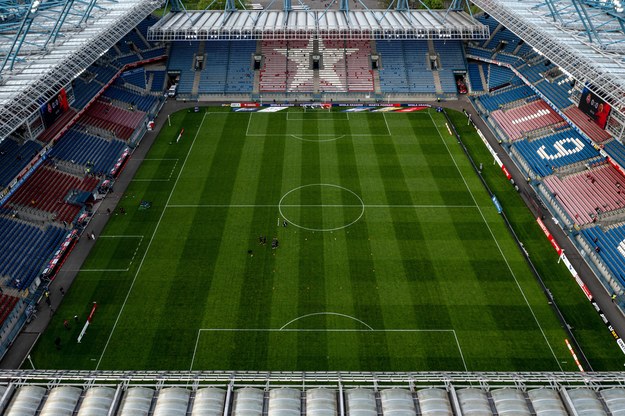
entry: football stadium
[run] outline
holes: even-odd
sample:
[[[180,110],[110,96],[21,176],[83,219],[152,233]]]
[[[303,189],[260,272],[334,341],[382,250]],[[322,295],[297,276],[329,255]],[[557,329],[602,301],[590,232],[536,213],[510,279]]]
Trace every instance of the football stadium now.
[[[608,415],[625,413],[625,231],[625,16],[622,0],[392,0],[226,1],[137,0],[0,0],[0,371],[0,413],[7,415],[354,415]]]

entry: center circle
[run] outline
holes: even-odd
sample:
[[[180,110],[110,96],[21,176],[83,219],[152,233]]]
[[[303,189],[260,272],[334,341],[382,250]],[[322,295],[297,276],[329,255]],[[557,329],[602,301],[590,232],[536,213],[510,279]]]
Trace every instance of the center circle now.
[[[308,231],[334,231],[343,229],[352,225],[362,218],[365,209],[363,200],[354,192],[342,186],[331,184],[310,184],[297,187],[284,194],[278,204],[280,215],[292,225]]]

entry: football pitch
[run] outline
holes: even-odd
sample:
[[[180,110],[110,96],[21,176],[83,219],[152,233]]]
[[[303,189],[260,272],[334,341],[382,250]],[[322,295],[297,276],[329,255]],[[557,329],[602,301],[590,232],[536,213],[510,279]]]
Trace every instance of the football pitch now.
[[[529,267],[457,141],[448,132],[443,114],[428,110],[406,113],[301,112],[298,108],[275,113],[235,113],[229,109],[207,108],[198,113],[184,111],[171,115],[171,126],[165,126],[145,159],[128,161],[142,164],[119,204],[127,213],[115,213],[98,239],[50,326],[33,351],[32,360],[41,368],[196,370],[495,371],[576,370],[564,341],[566,336]],[[81,343],[75,342],[93,302],[99,303],[94,319]],[[592,323],[590,332],[602,334],[602,342],[592,350],[613,349],[606,330]],[[53,347],[56,336],[63,338],[60,351]],[[64,318],[73,322],[71,329],[62,328]],[[185,128],[183,138],[175,142],[181,128]],[[79,324],[70,318],[79,315]]]

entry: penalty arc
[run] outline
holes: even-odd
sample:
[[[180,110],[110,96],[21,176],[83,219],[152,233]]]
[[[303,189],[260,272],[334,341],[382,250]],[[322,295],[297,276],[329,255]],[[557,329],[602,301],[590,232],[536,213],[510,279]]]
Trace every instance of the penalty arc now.
[[[91,311],[83,328],[77,339],[77,342],[80,343],[86,332],[88,327],[90,324],[97,308],[97,302],[93,302],[93,305]]]

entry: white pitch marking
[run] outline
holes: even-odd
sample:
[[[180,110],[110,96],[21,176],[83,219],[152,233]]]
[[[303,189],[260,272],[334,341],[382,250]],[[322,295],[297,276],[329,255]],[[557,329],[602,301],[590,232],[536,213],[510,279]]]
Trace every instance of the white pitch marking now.
[[[545,341],[561,371],[563,370],[557,357],[540,323],[531,306],[506,257],[482,211],[478,204],[476,199],[457,163],[442,135],[437,125],[428,110],[428,113],[437,131],[453,162],[473,200],[481,216],[503,259],[518,288],[534,319],[538,326]]]
[[[390,128],[386,117],[386,113],[382,113],[383,115],[383,116],[386,126],[388,133],[389,136],[391,136]]]
[[[344,204],[269,204],[196,204],[183,205],[174,204],[172,205],[168,205],[167,208],[247,208],[251,209],[256,208],[277,208],[280,206],[284,207],[299,208],[317,207],[322,208],[359,208],[364,205],[358,204],[354,205]],[[474,205],[413,205],[409,204],[401,205],[375,204],[365,204],[364,208],[382,208],[387,209],[391,208],[410,209],[418,209],[439,208],[444,209],[459,208],[464,209],[477,207]]]
[[[113,334],[119,321],[134,285],[156,234],[166,211],[164,208],[156,225],[134,277],[115,321],[95,369],[96,371],[98,369],[100,364],[107,349]],[[167,206],[176,188],[177,184],[192,150],[206,117],[206,113],[205,113],[199,126],[195,136],[190,146],[181,168],[173,185],[165,206]]]
[[[344,317],[356,321],[360,323],[368,328],[368,330],[373,331],[374,329],[369,325],[363,321],[355,317],[345,314],[334,312],[318,312],[316,313],[312,313],[304,315],[298,317],[293,319],[282,326],[279,330],[285,330],[286,327],[292,323],[305,318],[313,316],[326,315],[330,315]]]
[[[448,332],[453,334],[466,372],[468,371],[463,352],[454,329],[368,329],[329,329],[325,328],[313,329],[286,329],[282,328],[261,328],[257,329],[249,328],[199,328],[192,356],[191,364],[189,370],[192,371],[197,351],[200,337],[202,332],[267,332],[271,333],[280,332],[284,333],[289,332],[294,333],[303,332],[301,333],[312,332],[327,332],[336,333],[340,332],[349,333],[399,333],[438,332]],[[363,322],[363,324],[368,325]]]

